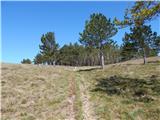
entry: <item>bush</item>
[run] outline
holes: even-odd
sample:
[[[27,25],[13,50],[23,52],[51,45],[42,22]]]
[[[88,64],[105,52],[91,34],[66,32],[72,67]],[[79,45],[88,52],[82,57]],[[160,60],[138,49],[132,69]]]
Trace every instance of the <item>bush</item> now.
[[[107,93],[109,95],[122,95],[123,97],[125,96],[131,98],[132,98],[136,101],[145,102],[149,102],[154,100],[154,97],[153,97],[156,93],[156,95],[160,95],[160,84],[159,80],[158,80],[156,75],[152,75],[150,78],[146,79],[129,78],[125,77],[118,76],[114,75],[115,76],[109,76],[111,77],[97,79],[97,83],[95,87],[96,88],[91,91],[98,91]]]
[[[23,64],[31,64],[32,63],[30,59],[24,59],[20,62]]]

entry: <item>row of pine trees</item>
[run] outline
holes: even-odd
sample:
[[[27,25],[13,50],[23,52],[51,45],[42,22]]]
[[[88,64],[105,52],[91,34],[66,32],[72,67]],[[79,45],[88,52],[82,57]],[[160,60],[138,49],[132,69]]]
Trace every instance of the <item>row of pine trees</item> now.
[[[52,54],[42,54],[41,52],[37,54],[34,60],[35,65],[36,64],[40,64],[59,65],[78,66],[91,66],[100,65],[101,63],[100,59],[99,50],[93,47],[93,48],[82,46],[84,45],[80,45],[77,43],[73,43],[75,44],[70,43],[69,45],[64,45],[64,46],[60,48],[55,50],[52,55],[52,58],[50,55]],[[105,58],[105,64],[115,63],[120,61],[120,53],[118,45],[113,43],[104,47],[103,51]],[[52,33],[46,33],[49,34],[54,34]]]
[[[90,19],[85,22],[85,26],[83,31],[79,35],[79,43],[71,43],[60,48],[56,41],[54,32],[49,32],[42,35],[41,40],[41,44],[39,45],[40,51],[35,57],[34,64],[62,65],[77,66],[88,66],[101,65],[103,69],[105,64],[109,64],[127,60],[134,59],[142,57],[144,60],[144,64],[146,64],[146,57],[153,56],[157,55],[160,49],[160,36],[158,36],[156,32],[152,31],[151,26],[145,24],[150,21],[159,15],[160,11],[160,2],[150,1],[146,2],[146,1],[135,2],[131,9],[126,9],[124,20],[120,21],[116,18],[112,21],[111,19],[100,13],[94,13],[90,15]],[[123,44],[119,46],[118,45],[115,40],[111,38],[116,35],[119,31],[125,27],[130,27],[130,32],[124,34],[123,40]]]

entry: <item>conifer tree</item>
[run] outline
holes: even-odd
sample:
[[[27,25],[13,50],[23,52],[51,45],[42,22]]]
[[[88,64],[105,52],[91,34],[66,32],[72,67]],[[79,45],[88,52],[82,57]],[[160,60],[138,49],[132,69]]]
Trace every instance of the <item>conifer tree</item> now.
[[[106,18],[103,14],[99,13],[95,13],[90,16],[90,20],[86,21],[85,26],[85,27],[82,33],[80,33],[80,42],[87,47],[91,47],[96,48],[99,50],[100,59],[102,68],[104,68],[104,57],[103,48],[110,40],[110,38],[114,36],[117,32],[117,30],[114,25],[111,21],[111,20]]]
[[[47,33],[42,35],[41,39],[41,43],[43,44],[39,45],[39,47],[41,51],[40,51],[43,56],[48,64],[51,65],[55,64],[56,60],[57,51],[59,46],[56,42],[55,40],[55,36],[53,32],[49,32]]]
[[[130,47],[128,48],[135,52],[136,50],[140,52],[140,54],[141,52],[144,60],[144,64],[146,64],[146,62],[147,52],[155,46],[156,44],[157,33],[156,32],[152,32],[151,27],[152,26],[141,25],[143,26],[137,26],[137,27],[135,26],[130,29],[131,33],[130,34],[126,34],[125,39],[127,41],[125,45],[125,47]],[[127,52],[129,52],[128,50]]]

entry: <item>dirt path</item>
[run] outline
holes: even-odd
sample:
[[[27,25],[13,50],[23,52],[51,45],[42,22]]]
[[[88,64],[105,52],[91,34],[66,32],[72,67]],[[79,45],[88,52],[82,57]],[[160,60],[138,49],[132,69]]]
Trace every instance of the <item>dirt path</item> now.
[[[67,110],[68,114],[68,118],[64,120],[75,120],[75,113],[74,109],[75,95],[75,89],[76,91],[75,86],[75,81],[72,75],[73,74],[70,74],[71,78],[69,81],[69,90],[68,103],[68,112]]]
[[[68,112],[67,119],[64,120],[76,120],[76,119],[75,115],[76,116],[75,108],[74,104],[75,106],[76,96],[76,82],[78,82],[79,91],[80,95],[80,98],[79,98],[82,104],[82,112],[83,120],[96,120],[93,110],[92,105],[89,100],[90,96],[87,89],[88,89],[88,83],[87,85],[84,77],[82,74],[76,73],[78,72],[74,70],[68,75],[72,78],[70,79],[69,80],[69,88],[68,105],[68,109],[67,114]],[[79,76],[78,80],[76,77],[76,76],[78,77]]]
[[[80,97],[82,102],[83,120],[96,120],[93,115],[95,115],[93,113],[93,109],[91,104],[89,100],[90,97],[88,91],[87,90],[88,86],[85,84],[84,83],[85,81],[84,76],[80,75],[81,77],[79,84],[80,93],[81,97]]]

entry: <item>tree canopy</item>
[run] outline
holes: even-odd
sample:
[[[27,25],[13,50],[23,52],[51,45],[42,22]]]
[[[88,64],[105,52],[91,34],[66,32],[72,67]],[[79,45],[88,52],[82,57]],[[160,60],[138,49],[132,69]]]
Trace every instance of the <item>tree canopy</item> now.
[[[45,59],[48,64],[54,64],[54,63],[56,60],[57,51],[59,46],[56,42],[55,40],[55,36],[53,32],[49,32],[47,33],[42,35],[41,39],[41,43],[43,44],[39,45],[39,47],[41,51],[40,51],[43,56],[44,56],[44,61]]]
[[[157,34],[156,32],[152,32],[151,27],[152,26],[142,25],[140,26],[135,26],[131,28],[130,29],[131,33],[129,34],[126,33],[125,36],[124,43],[125,43],[123,47],[125,48],[125,51],[128,50],[132,51],[132,53],[133,51],[135,56],[135,52],[141,52],[144,59],[144,65],[146,62],[145,58],[146,58],[150,51],[154,50],[155,45],[156,47],[157,39]]]
[[[123,27],[128,26],[134,25],[138,26],[144,24],[144,23],[153,19],[159,15],[160,11],[160,2],[158,1],[136,1],[134,5],[130,8],[127,8],[125,12],[124,18],[125,19],[121,21],[116,18],[114,19],[114,23],[119,26],[123,28]]]
[[[117,33],[117,29],[116,29],[114,24],[111,21],[111,19],[107,19],[103,14],[99,13],[94,13],[90,16],[90,20],[86,21],[85,26],[85,27],[82,33],[80,33],[80,43],[81,43],[87,47],[93,47],[99,49],[99,53],[101,61],[102,69],[104,66],[104,58],[102,50],[104,46],[108,44],[111,40],[111,36],[112,37]]]
[[[144,23],[150,20],[159,14],[159,2],[153,2],[151,1],[147,2],[141,1],[143,2],[135,2],[135,5],[131,9],[127,10],[124,21],[117,23],[117,21],[111,21],[111,19],[100,13],[94,13],[90,15],[90,19],[85,22],[84,30],[80,34],[79,43],[74,43],[66,44],[60,48],[58,44],[55,39],[55,35],[52,31],[42,35],[41,40],[41,44],[39,45],[40,51],[34,58],[34,64],[62,65],[77,66],[84,66],[101,65],[103,69],[105,63],[106,64],[115,63],[120,61],[129,60],[133,58],[137,58],[144,57],[144,63],[146,63],[146,57],[151,56],[155,56],[160,50],[160,36],[157,36],[157,33],[152,31],[151,26]],[[130,26],[130,32],[124,34],[123,42],[120,47],[112,38],[118,31],[115,25],[126,26]],[[144,12],[141,11],[146,11],[147,7],[150,12],[143,16],[139,16]]]

